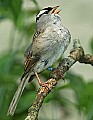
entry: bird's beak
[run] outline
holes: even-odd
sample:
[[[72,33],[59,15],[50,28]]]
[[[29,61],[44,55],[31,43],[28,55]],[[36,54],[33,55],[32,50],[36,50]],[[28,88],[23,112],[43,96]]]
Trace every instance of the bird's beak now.
[[[57,10],[56,12],[56,9],[60,6],[57,6],[53,7],[53,8],[51,12],[51,14],[55,13],[53,14],[57,14],[62,10]]]

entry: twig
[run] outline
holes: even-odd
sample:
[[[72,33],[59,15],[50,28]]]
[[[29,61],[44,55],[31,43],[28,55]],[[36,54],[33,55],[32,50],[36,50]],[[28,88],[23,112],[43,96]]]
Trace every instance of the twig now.
[[[66,58],[63,59],[59,64],[56,70],[55,68],[51,73],[51,79],[50,79],[46,82],[48,86],[48,88],[46,87],[40,87],[36,95],[36,97],[32,105],[29,109],[28,111],[28,115],[25,120],[38,120],[38,116],[40,108],[41,107],[45,97],[47,96],[56,85],[58,80],[62,78],[63,74],[68,71],[70,67],[78,61],[78,62],[92,65],[93,67],[93,56],[88,54],[85,55],[84,52],[83,48],[81,47],[80,42],[78,39],[75,39],[73,43],[73,48],[70,52],[70,55]]]
[[[83,56],[79,61],[80,63],[91,64],[93,67],[93,56],[89,54],[87,54]]]

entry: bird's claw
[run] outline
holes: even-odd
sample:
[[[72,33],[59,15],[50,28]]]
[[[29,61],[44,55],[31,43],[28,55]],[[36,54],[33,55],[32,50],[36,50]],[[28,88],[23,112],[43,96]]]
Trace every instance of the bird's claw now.
[[[39,85],[43,87],[47,87],[49,90],[49,88],[48,84],[44,82],[40,82]]]
[[[41,81],[36,71],[35,73],[36,77],[39,85],[43,87],[47,87],[49,90],[48,84],[44,82],[41,82]]]

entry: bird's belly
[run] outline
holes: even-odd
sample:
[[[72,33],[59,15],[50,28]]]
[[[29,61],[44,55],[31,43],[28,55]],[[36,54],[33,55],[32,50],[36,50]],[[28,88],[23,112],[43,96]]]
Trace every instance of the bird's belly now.
[[[37,73],[41,72],[49,67],[53,65],[53,63],[57,61],[61,56],[64,52],[64,45],[56,45],[56,47],[54,47],[54,48],[47,51],[46,52],[37,63],[36,68],[35,66],[35,71],[39,72]]]

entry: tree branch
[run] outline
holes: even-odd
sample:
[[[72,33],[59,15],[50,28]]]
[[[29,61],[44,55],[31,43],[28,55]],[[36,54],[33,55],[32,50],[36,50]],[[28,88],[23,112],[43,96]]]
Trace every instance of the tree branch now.
[[[88,54],[85,54],[83,49],[80,44],[80,41],[77,39],[75,39],[73,43],[73,48],[70,52],[70,55],[68,57],[63,59],[59,64],[57,68],[52,71],[50,77],[51,75],[51,79],[50,79],[45,83],[49,86],[47,87],[40,87],[36,95],[36,97],[32,105],[29,109],[28,112],[28,116],[24,119],[27,120],[38,120],[38,116],[40,108],[41,107],[45,97],[47,96],[56,85],[58,80],[62,78],[64,73],[68,71],[70,67],[78,61],[78,62],[92,65],[93,67],[93,56]]]

